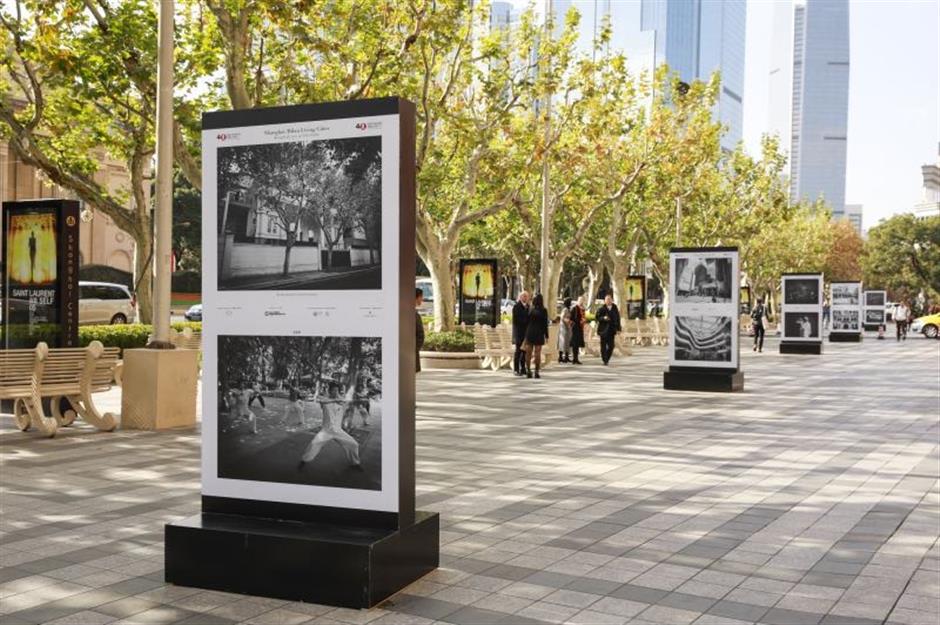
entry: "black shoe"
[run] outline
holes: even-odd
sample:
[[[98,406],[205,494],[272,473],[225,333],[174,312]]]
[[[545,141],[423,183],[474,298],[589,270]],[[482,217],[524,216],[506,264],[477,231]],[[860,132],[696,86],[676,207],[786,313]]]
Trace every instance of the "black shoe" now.
[[[572,364],[578,365],[582,365],[583,363],[579,360],[574,360],[573,359]]]
[[[534,378],[539,379],[540,379],[540,376],[539,371],[536,371],[534,374]]]
[[[560,355],[559,355],[558,359],[558,363],[560,364],[565,362],[564,358]]]
[[[530,371],[529,370],[526,374],[526,377],[530,379],[533,377],[533,373]]]

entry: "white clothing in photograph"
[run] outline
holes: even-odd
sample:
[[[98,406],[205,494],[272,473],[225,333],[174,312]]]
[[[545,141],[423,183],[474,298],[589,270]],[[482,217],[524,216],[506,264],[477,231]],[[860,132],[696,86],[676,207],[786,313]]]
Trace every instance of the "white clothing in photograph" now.
[[[345,402],[340,399],[325,399],[319,401],[323,412],[323,425],[321,429],[308,445],[302,456],[302,462],[312,462],[329,441],[334,440],[343,448],[348,461],[354,465],[360,465],[359,452],[359,444],[354,438],[342,429],[342,424]]]

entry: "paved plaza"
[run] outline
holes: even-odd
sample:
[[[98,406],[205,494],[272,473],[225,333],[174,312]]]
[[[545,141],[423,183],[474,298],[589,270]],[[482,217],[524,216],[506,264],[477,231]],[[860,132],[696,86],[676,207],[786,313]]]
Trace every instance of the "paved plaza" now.
[[[661,388],[666,349],[648,346],[603,368],[594,358],[581,368],[551,366],[540,380],[516,379],[506,372],[426,371],[418,379],[418,499],[420,507],[442,513],[442,567],[376,609],[359,611],[170,586],[163,582],[163,523],[199,512],[199,438],[194,432],[97,432],[81,425],[50,439],[16,431],[9,416],[1,417],[0,624],[15,625],[38,623],[255,623],[451,623],[457,625],[501,623],[818,624],[936,624],[940,619],[940,451],[940,342],[916,338],[901,344],[867,338],[863,344],[826,344],[824,356],[780,356],[772,340],[763,354],[741,351],[746,392],[734,394],[667,392]],[[120,401],[114,392],[101,403]]]

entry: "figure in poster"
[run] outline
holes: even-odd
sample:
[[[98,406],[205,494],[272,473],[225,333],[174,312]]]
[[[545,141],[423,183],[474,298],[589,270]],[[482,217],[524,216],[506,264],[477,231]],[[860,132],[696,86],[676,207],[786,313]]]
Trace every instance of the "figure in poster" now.
[[[811,324],[809,320],[806,316],[802,316],[800,320],[800,336],[804,338],[811,338],[813,330]]]
[[[298,389],[292,385],[289,390],[285,417],[288,422],[296,421],[301,426],[305,426],[304,402]]]
[[[258,434],[257,421],[256,416],[249,406],[252,400],[252,389],[233,389],[229,391],[228,400],[229,411],[233,418],[247,420],[249,431],[253,434]]]
[[[343,448],[347,460],[354,469],[363,470],[359,458],[359,443],[342,428],[342,423],[347,402],[339,393],[339,384],[332,381],[328,383],[328,397],[318,399],[323,415],[323,423],[321,429],[308,445],[304,451],[298,465],[298,470],[302,470],[307,463],[313,461],[329,441],[335,441]]]
[[[478,300],[480,297],[480,292],[481,276],[479,271],[478,270],[475,274],[476,296]]]
[[[36,241],[35,230],[31,230],[28,242],[28,246],[30,262],[30,282],[35,282],[35,273],[36,247]]]

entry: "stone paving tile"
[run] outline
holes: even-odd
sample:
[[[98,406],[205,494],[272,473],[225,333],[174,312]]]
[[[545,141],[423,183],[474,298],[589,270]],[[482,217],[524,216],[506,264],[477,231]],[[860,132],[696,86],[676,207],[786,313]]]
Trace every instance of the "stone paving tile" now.
[[[96,432],[80,423],[50,440],[15,431],[8,416],[0,415],[0,499],[0,621],[5,625],[36,623],[303,623],[359,625],[514,623],[535,625],[548,622],[724,625],[793,623],[852,624],[940,622],[940,461],[938,412],[940,343],[916,340],[905,345],[867,340],[860,345],[826,344],[824,356],[811,360],[776,355],[772,341],[764,354],[742,353],[748,383],[744,394],[667,393],[660,388],[665,349],[644,347],[604,368],[591,361],[579,369],[550,367],[538,385],[501,372],[427,371],[418,376],[418,502],[442,514],[442,567],[375,610],[361,611],[167,586],[162,575],[163,523],[199,511],[198,433]],[[118,392],[99,396],[105,409],[120,410]],[[55,483],[34,480],[35,472],[53,470]]]

